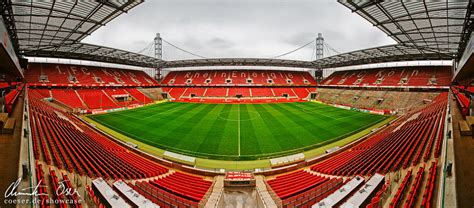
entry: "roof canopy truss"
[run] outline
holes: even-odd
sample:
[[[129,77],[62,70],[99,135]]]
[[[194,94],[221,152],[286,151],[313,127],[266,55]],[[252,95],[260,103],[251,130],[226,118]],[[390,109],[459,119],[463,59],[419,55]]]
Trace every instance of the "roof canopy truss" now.
[[[464,49],[466,40],[470,35],[472,28],[471,24],[473,19],[471,12],[473,8],[472,2],[468,0],[412,1],[397,1],[379,0],[375,1],[367,0],[337,0],[342,4],[347,7],[353,12],[357,13],[396,41],[401,45],[413,47],[421,52],[428,50],[448,55],[452,58],[460,58]]]

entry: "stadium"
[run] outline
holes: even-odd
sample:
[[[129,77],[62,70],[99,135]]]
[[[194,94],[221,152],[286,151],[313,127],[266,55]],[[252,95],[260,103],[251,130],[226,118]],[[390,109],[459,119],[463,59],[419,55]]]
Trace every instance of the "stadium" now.
[[[147,4],[142,0],[116,1],[32,1],[2,0],[0,6],[2,12],[0,58],[0,105],[0,173],[1,207],[180,207],[259,207],[310,207],[315,208],[338,207],[474,207],[474,159],[473,74],[474,70],[473,1],[368,1],[338,0],[337,5],[390,38],[396,43],[340,53],[325,41],[321,33],[309,43],[278,56],[259,58],[208,58],[176,46],[157,33],[151,43],[138,52],[88,43],[83,40],[107,25],[132,16],[131,12]],[[168,60],[164,57],[166,45],[195,58]],[[307,46],[312,47],[311,61],[286,58]]]

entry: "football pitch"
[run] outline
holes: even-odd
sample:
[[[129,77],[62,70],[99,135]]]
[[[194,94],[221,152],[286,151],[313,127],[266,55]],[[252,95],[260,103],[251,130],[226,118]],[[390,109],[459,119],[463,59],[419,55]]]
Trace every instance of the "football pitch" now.
[[[341,109],[323,104],[309,102],[264,104],[211,104],[167,102],[129,110],[89,116],[93,120],[122,134],[149,145],[165,150],[197,157],[222,160],[250,160],[281,156],[309,150],[336,141],[365,129],[387,118],[383,116]]]

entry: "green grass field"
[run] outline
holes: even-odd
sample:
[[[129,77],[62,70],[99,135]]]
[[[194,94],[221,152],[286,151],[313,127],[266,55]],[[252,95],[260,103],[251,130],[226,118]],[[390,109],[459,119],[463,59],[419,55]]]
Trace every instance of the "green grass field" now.
[[[341,109],[322,104],[309,102],[301,103],[255,104],[207,104],[166,102],[160,104],[124,111],[88,116],[93,120],[116,131],[139,141],[158,148],[197,157],[224,160],[250,160],[280,156],[309,150],[338,140],[365,129],[383,120],[387,117]]]

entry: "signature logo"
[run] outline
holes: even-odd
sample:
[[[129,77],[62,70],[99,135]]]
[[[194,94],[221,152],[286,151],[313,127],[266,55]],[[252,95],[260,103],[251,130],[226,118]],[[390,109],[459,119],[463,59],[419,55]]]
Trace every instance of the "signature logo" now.
[[[21,178],[16,181],[11,183],[9,187],[6,190],[4,194],[5,198],[9,197],[26,196],[48,196],[48,194],[46,193],[40,193],[40,189],[42,188],[46,188],[49,186],[42,185],[42,180],[38,181],[37,186],[27,187],[19,189],[19,184],[20,186]],[[76,195],[80,197],[79,191],[74,188],[68,188],[66,184],[69,180],[63,180],[58,182],[58,186],[55,192],[57,196],[71,196]]]
[[[26,196],[36,196],[47,195],[47,193],[39,193],[39,189],[48,186],[42,186],[41,183],[41,179],[36,186],[23,188],[18,190],[17,192],[17,190],[20,184],[21,180],[22,179],[18,179],[18,180],[10,184],[10,185],[6,190],[4,195],[6,199],[7,197]]]

